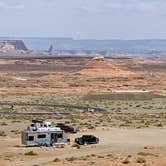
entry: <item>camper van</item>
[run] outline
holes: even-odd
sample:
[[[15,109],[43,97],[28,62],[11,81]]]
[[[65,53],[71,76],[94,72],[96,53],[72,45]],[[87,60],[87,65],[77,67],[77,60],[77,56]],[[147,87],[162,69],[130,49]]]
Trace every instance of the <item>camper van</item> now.
[[[67,137],[66,133],[64,131],[57,127],[53,127],[50,122],[42,121],[33,120],[31,124],[30,124],[26,130],[22,131],[22,144],[26,145],[27,146],[52,146],[59,143],[60,144],[67,143],[68,140]]]

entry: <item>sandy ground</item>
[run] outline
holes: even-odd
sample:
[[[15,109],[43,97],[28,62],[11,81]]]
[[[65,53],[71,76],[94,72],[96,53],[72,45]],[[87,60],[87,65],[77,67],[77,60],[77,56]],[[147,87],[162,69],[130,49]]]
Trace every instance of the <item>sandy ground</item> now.
[[[122,159],[129,155],[133,156],[133,161],[137,157],[139,152],[146,152],[154,154],[160,156],[157,158],[150,158],[150,161],[155,159],[156,160],[161,157],[162,158],[166,157],[166,144],[165,140],[166,134],[166,129],[164,128],[159,129],[155,128],[141,129],[126,129],[110,128],[112,129],[106,128],[100,128],[95,130],[79,132],[78,134],[70,135],[70,139],[74,140],[74,138],[83,134],[93,134],[101,139],[99,145],[91,145],[83,146],[79,149],[74,148],[68,145],[63,149],[39,147],[33,147],[27,148],[21,145],[19,137],[15,138],[7,137],[9,138],[0,138],[0,144],[1,150],[0,155],[1,159],[0,159],[4,166],[14,165],[15,166],[21,166],[46,165],[53,165],[57,163],[50,163],[56,158],[63,160],[68,157],[80,157],[93,154],[100,155],[104,155],[111,154],[119,159],[115,161],[111,161],[106,159],[107,162],[121,163]],[[24,153],[31,150],[35,151],[39,155],[32,157],[34,156],[25,156]],[[148,145],[154,146],[154,149],[146,150],[143,148]],[[90,162],[93,159],[89,159]]]

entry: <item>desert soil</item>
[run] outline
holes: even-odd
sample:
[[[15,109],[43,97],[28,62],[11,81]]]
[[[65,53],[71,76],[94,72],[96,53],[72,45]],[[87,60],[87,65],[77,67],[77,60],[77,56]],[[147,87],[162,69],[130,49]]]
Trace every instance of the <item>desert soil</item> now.
[[[166,75],[166,64],[165,60],[156,59],[154,60],[138,58],[124,59],[92,58],[63,58],[51,59],[36,59],[35,60],[31,59],[27,60],[23,59],[12,60],[8,60],[0,59],[0,92],[2,95],[9,94],[25,94],[23,95],[32,94],[44,94],[57,93],[72,94],[70,93],[78,94],[83,93],[110,92],[116,90],[139,90],[156,91],[160,93],[165,93]]]
[[[9,136],[0,139],[1,153],[0,152],[1,159],[1,163],[5,166],[13,165],[20,166],[47,165],[55,165],[57,164],[52,162],[56,157],[62,161],[60,162],[62,165],[66,158],[75,157],[79,158],[85,156],[94,154],[97,156],[104,156],[106,159],[106,164],[111,163],[118,163],[122,164],[123,159],[129,155],[131,155],[131,165],[136,164],[135,160],[139,156],[138,153],[143,152],[149,153],[158,157],[145,156],[147,161],[152,160],[156,160],[156,163],[158,158],[162,158],[166,157],[166,141],[165,143],[166,130],[165,128],[161,128],[133,129],[106,128],[99,128],[95,130],[85,131],[78,132],[78,134],[70,135],[72,141],[77,137],[83,134],[94,134],[100,138],[100,143],[97,145],[91,145],[83,146],[79,149],[74,148],[69,145],[62,149],[41,147],[25,147],[20,144],[20,136],[13,138]],[[33,157],[30,156],[28,157],[23,154],[26,152],[31,151],[31,150],[35,151],[38,155]],[[107,154],[111,154],[116,160],[107,159]],[[151,149],[145,149],[143,148],[148,145],[154,147]],[[100,158],[96,157],[96,161],[100,162]],[[88,160],[83,162],[90,162],[92,159],[86,159]],[[79,161],[73,161],[76,163]],[[92,161],[95,159],[93,157]]]
[[[0,114],[0,123],[1,127],[0,132],[0,166],[69,166],[99,165],[108,166],[123,166],[123,162],[127,156],[129,161],[128,166],[166,166],[166,144],[165,140],[166,134],[166,123],[165,119],[166,101],[164,96],[166,96],[166,60],[158,58],[153,59],[133,58],[121,58],[113,59],[100,57],[90,58],[81,57],[67,58],[60,57],[53,59],[0,59],[0,112],[8,112],[8,115]],[[42,147],[26,147],[21,144],[21,138],[20,131],[24,130],[32,119],[40,117],[26,116],[26,115],[18,117],[14,115],[10,115],[10,112],[53,112],[60,111],[70,113],[70,119],[60,116],[55,118],[64,122],[70,121],[69,124],[78,126],[81,130],[78,134],[70,135],[72,141],[77,137],[83,134],[93,134],[101,139],[99,145],[91,145],[81,146],[79,149],[72,147],[73,142],[62,149]],[[80,110],[62,109],[54,107],[29,106],[2,105],[6,102],[45,104],[56,104],[88,106],[103,108],[107,110],[109,114],[104,113],[84,116]],[[146,164],[135,162],[139,156],[146,160]],[[38,155],[32,156],[26,156],[25,153],[33,150]],[[48,119],[51,118],[55,121],[54,117],[44,117]],[[151,148],[144,149],[148,146]]]

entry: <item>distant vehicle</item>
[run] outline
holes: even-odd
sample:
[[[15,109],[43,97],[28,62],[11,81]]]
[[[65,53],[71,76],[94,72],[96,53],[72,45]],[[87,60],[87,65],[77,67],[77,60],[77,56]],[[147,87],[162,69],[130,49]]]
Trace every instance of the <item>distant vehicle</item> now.
[[[99,138],[98,138],[93,135],[82,135],[84,136],[75,139],[75,143],[80,144],[78,145],[91,144],[98,144],[99,142]]]
[[[58,123],[56,126],[57,127],[64,131],[68,133],[77,133],[78,129],[75,127],[69,126],[62,123]]]
[[[92,113],[96,112],[96,110],[92,108],[88,108],[87,111],[88,112]]]

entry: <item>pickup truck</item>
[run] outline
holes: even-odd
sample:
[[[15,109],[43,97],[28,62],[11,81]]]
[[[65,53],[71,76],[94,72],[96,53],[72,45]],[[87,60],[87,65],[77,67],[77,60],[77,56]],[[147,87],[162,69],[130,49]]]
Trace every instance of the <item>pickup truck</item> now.
[[[94,136],[95,135],[82,135],[84,136],[75,139],[75,143],[80,144],[78,145],[91,144],[98,144],[99,142],[99,138]]]

